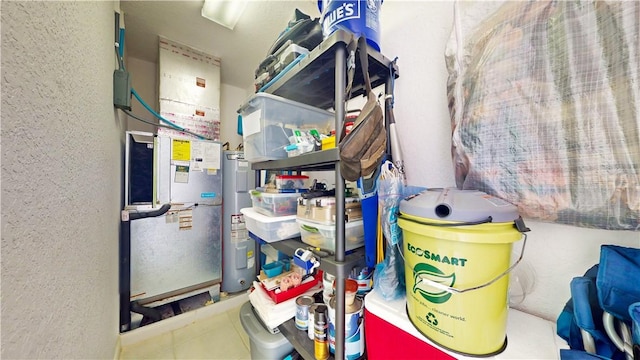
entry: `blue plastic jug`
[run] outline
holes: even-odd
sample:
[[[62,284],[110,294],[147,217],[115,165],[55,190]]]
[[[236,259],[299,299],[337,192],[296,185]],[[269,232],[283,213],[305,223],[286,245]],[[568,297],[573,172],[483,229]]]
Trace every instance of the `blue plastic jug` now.
[[[367,40],[368,44],[378,51],[380,51],[379,41],[380,39],[380,25],[379,16],[382,0],[349,0],[345,1],[325,0],[318,0],[318,4],[321,14],[321,21],[324,39],[338,29],[342,28],[351,32],[359,36],[364,36]]]

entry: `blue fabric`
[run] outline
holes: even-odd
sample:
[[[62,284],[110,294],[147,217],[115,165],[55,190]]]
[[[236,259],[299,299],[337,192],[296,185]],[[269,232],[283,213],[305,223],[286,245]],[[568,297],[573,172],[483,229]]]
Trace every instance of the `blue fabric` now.
[[[628,311],[632,321],[632,343],[640,346],[640,302],[636,302],[638,303],[631,304]],[[640,357],[637,359],[640,360]]]
[[[563,360],[588,360],[607,359],[609,358],[597,355],[588,353],[584,351],[575,350],[561,349],[560,352],[560,358]]]
[[[599,328],[602,328],[602,320],[596,325],[594,319],[602,319],[603,310],[599,308],[598,303],[596,285],[593,277],[584,276],[586,277],[577,277],[572,280],[570,284],[573,306],[573,312],[576,324],[580,328],[586,330],[591,333]]]
[[[631,325],[631,319],[628,312],[628,308],[632,303],[640,301],[640,249],[609,245],[602,245],[600,255],[600,263],[596,281],[600,307],[617,318]]]
[[[600,308],[596,286],[596,280],[599,270],[599,265],[594,265],[581,277],[577,277],[572,280],[570,285],[572,298],[567,302],[563,310],[557,320],[557,334],[561,337],[566,340],[570,348],[584,354],[570,353],[565,355],[567,359],[588,358],[591,354],[586,353],[584,348],[582,336],[580,329],[583,329],[593,337],[597,354],[607,359],[624,360],[625,356],[623,352],[619,351],[606,334],[602,321],[603,310]]]

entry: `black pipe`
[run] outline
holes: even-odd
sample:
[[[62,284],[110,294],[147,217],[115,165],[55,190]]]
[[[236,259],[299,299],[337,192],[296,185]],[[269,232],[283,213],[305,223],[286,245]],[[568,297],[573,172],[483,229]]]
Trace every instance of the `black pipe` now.
[[[131,266],[130,262],[131,252],[130,221],[144,218],[160,216],[164,214],[171,208],[171,204],[164,204],[157,210],[142,212],[135,211],[126,213],[123,211],[121,222],[120,253],[120,277],[119,281],[120,301],[120,332],[128,331],[130,329],[131,317],[131,312],[134,306],[130,301],[131,293]],[[134,311],[140,313],[147,316],[146,310],[141,310],[146,312]],[[142,306],[136,303],[138,309]],[[150,316],[152,319],[157,315]],[[154,319],[155,322],[160,319]],[[157,316],[160,316],[158,312]]]
[[[152,319],[154,321],[153,322],[161,320],[162,316],[160,311],[156,309],[140,305],[137,301],[132,301],[130,304],[130,311],[137,313]]]
[[[160,216],[164,214],[171,208],[171,204],[164,204],[157,210],[138,212],[139,211],[131,212],[129,214],[129,219],[131,220],[135,220],[143,218]]]

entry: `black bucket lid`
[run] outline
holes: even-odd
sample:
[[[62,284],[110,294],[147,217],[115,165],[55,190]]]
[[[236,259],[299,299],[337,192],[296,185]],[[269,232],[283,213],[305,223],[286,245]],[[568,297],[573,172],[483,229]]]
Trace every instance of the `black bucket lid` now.
[[[501,199],[477,190],[461,190],[454,188],[447,188],[445,189],[435,189],[423,191],[417,195],[403,199],[400,203],[399,209],[402,214],[429,219],[458,222],[472,222],[483,221],[490,217],[494,223],[507,222],[512,222],[520,217],[516,207],[508,202]]]

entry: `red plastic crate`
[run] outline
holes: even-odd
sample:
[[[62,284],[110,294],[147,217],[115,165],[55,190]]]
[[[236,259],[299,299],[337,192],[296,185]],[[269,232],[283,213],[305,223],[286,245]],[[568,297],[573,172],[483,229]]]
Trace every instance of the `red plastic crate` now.
[[[318,270],[312,280],[305,283],[303,283],[296,287],[289,289],[284,292],[277,293],[273,290],[269,291],[265,289],[263,285],[261,284],[267,293],[273,301],[277,304],[301,295],[306,292],[317,284],[322,278],[322,271]]]

